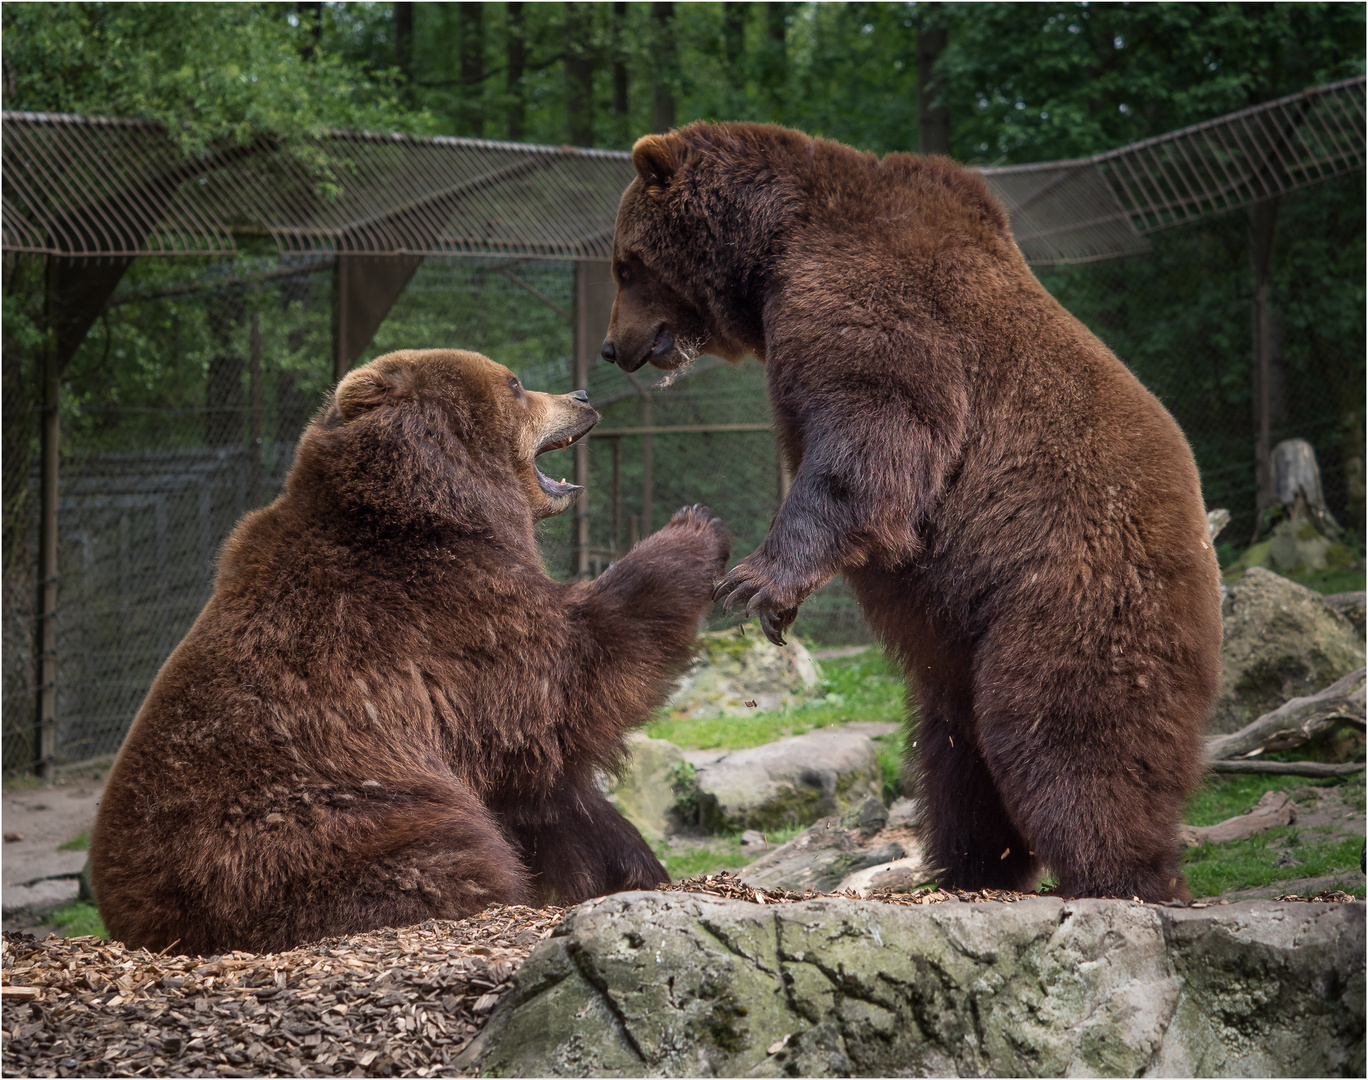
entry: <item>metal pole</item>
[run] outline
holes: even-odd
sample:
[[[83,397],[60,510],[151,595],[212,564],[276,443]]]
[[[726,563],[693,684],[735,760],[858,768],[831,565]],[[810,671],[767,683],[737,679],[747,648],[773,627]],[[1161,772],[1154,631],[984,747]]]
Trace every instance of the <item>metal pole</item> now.
[[[1253,280],[1252,307],[1253,361],[1257,397],[1256,480],[1256,518],[1251,544],[1263,530],[1265,510],[1273,500],[1273,479],[1271,464],[1271,352],[1270,345],[1271,323],[1269,305],[1268,274],[1277,215],[1277,199],[1270,199],[1254,205],[1249,212],[1250,253]]]
[[[260,372],[261,352],[259,312],[254,309],[251,314],[250,327],[249,390],[248,439],[249,469],[249,509],[255,509],[260,505],[262,471],[260,425]]]
[[[622,489],[621,476],[622,454],[621,437],[611,438],[612,458],[612,496],[611,519],[611,548],[615,553],[621,550],[622,504]]]
[[[640,534],[643,538],[652,532],[653,472],[653,436],[649,433],[642,435],[642,504]],[[642,427],[649,429],[653,426],[653,407],[649,389],[645,389],[642,398]]]
[[[575,263],[575,303],[573,389],[588,389],[589,366],[599,355],[616,290],[608,260],[586,260]],[[586,435],[574,448],[574,482],[583,489],[575,504],[575,574],[582,577],[590,575],[590,492],[589,439]]]
[[[347,372],[346,346],[345,333],[347,324],[346,313],[349,300],[346,287],[347,279],[343,269],[343,260],[340,255],[334,257],[333,286],[332,294],[333,310],[332,314],[334,383],[340,382]]]
[[[57,298],[54,294],[54,283],[50,275],[48,293],[48,341],[44,352],[40,492],[40,547],[38,661],[38,707],[36,741],[38,774],[45,779],[51,779],[55,755],[56,630],[58,570],[58,502],[60,373],[58,365],[56,324]]]

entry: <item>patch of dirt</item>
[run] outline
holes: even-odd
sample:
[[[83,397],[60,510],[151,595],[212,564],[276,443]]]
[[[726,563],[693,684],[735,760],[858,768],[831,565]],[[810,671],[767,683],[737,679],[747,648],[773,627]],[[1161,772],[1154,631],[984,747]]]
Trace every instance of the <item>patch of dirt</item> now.
[[[0,799],[0,814],[6,839],[3,845],[3,930],[45,928],[45,915],[77,898],[79,873],[86,860],[86,851],[60,851],[59,846],[90,830],[103,788],[103,778],[98,776],[60,777],[50,785],[35,787],[7,787]]]

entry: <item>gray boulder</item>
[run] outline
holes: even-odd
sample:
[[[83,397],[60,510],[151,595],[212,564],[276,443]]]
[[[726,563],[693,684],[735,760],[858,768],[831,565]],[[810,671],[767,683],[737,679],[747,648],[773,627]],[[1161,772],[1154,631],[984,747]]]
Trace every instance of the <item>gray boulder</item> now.
[[[1324,602],[1330,609],[1348,618],[1359,634],[1361,639],[1365,633],[1365,624],[1368,613],[1366,602],[1368,595],[1363,591],[1352,591],[1323,596]]]
[[[767,906],[690,894],[624,893],[583,904],[530,956],[484,1030],[458,1062],[488,1075],[543,1076],[1159,1075],[1364,1075],[1364,905],[1253,901],[1206,909],[1157,907],[1122,901],[1030,898],[1018,902],[897,906],[840,898]]]
[[[842,811],[880,793],[882,776],[875,746],[867,735],[832,727],[733,753],[697,769],[700,823],[711,830],[766,830],[787,825],[804,824]]]
[[[824,818],[787,843],[776,848],[737,872],[742,880],[753,887],[776,889],[829,891],[855,872],[903,858],[908,854],[903,843],[893,839],[881,841],[879,835],[889,822],[889,813],[877,798],[870,797],[840,817]]]
[[[676,767],[685,761],[683,750],[668,741],[649,738],[639,732],[627,737],[628,756],[617,776],[603,778],[608,800],[648,838],[660,838],[671,823],[676,797],[673,787]]]
[[[807,649],[794,638],[781,647],[773,645],[753,626],[748,630],[742,626],[729,630],[701,634],[697,660],[665,706],[676,715],[693,718],[728,715],[741,716],[756,710],[775,710],[805,700],[820,683],[820,675]]]
[[[1209,727],[1211,733],[1231,733],[1292,697],[1311,694],[1365,663],[1363,636],[1343,614],[1331,609],[1320,595],[1269,570],[1254,566],[1227,588],[1223,608],[1224,638],[1221,653],[1220,692]]]

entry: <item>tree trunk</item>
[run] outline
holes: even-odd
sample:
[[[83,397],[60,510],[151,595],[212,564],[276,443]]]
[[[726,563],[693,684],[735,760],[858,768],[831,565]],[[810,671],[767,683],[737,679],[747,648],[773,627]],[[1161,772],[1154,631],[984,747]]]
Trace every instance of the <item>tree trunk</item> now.
[[[312,58],[321,40],[322,24],[322,0],[301,0],[295,6],[308,31],[308,35],[300,50],[302,59],[307,61]]]
[[[652,130],[656,132],[667,132],[675,126],[676,112],[673,83],[677,62],[677,55],[674,37],[674,7],[672,2],[658,2],[653,5],[653,15],[656,25],[656,77],[653,88]]]
[[[784,104],[788,74],[787,55],[787,17],[788,3],[770,1],[766,6],[767,47],[766,54],[766,83],[771,102],[771,111],[777,117]]]
[[[1256,204],[1248,210],[1252,279],[1252,359],[1256,436],[1255,458],[1257,491],[1254,540],[1263,532],[1265,511],[1273,502],[1273,483],[1271,460],[1272,394],[1271,390],[1273,321],[1269,305],[1268,272],[1276,225],[1277,199],[1270,199]]]
[[[394,24],[395,60],[404,80],[408,96],[412,99],[414,78],[413,61],[414,17],[414,3],[406,1],[394,3]]]
[[[927,4],[918,22],[917,67],[919,122],[919,151],[924,154],[948,155],[950,151],[950,117],[947,105],[938,99],[940,92],[934,77],[934,66],[946,47],[948,37],[946,29],[938,22],[937,4]]]
[[[747,5],[733,0],[728,0],[724,5],[724,45],[729,77],[733,90],[738,91],[743,90],[745,83],[745,74],[743,63],[745,52],[745,25]]]
[[[525,43],[523,17],[523,3],[510,1],[507,5],[506,64],[506,88],[508,97],[507,116],[507,136],[510,141],[518,141],[523,138],[525,123],[525,96],[523,82],[525,66]]]
[[[594,142],[593,90],[594,62],[591,39],[592,25],[592,11],[589,4],[580,2],[565,3],[564,62],[568,141],[575,146],[592,146]]]
[[[626,2],[615,2],[613,6],[612,19],[613,41],[613,60],[612,71],[613,93],[613,113],[615,120],[625,137],[629,104],[628,91],[629,86],[625,47],[627,7]]]
[[[462,109],[461,122],[462,134],[483,138],[485,131],[484,96],[484,21],[483,3],[472,2],[460,5],[460,70]]]

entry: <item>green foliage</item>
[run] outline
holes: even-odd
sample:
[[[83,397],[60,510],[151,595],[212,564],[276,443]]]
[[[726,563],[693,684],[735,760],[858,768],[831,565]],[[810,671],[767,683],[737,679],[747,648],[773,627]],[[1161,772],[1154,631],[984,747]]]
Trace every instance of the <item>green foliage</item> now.
[[[304,140],[328,127],[425,131],[431,126],[425,113],[399,108],[390,71],[352,65],[322,45],[313,49],[310,28],[286,5],[255,3],[6,3],[3,10],[4,108],[146,118],[164,123],[187,157],[202,154],[213,144],[246,144],[262,134],[277,137],[315,167],[325,165]]]
[[[676,764],[671,770],[671,789],[675,797],[675,806],[681,818],[685,823],[694,824],[698,822],[700,793],[697,782],[695,766],[687,760]]]
[[[54,912],[50,918],[52,923],[58,927],[61,936],[70,937],[92,935],[108,940],[109,935],[103,924],[96,906],[86,901],[77,901]]]
[[[819,696],[794,707],[777,711],[756,710],[744,716],[686,719],[661,716],[644,729],[650,737],[665,739],[685,748],[711,748],[734,750],[755,746],[819,728],[852,721],[902,721],[906,711],[903,681],[879,650],[873,649],[859,655],[821,661],[822,682]]]
[[[62,851],[84,851],[88,849],[89,843],[89,835],[88,831],[83,831],[69,840],[59,845],[57,850]]]
[[[1031,161],[1085,156],[1363,71],[1364,11],[1362,6],[1327,3],[1242,5],[1229,3],[1086,4],[947,3],[941,15],[948,27],[948,44],[936,68],[942,99],[949,104],[953,121],[952,144],[956,157],[974,162]]]

